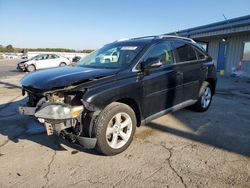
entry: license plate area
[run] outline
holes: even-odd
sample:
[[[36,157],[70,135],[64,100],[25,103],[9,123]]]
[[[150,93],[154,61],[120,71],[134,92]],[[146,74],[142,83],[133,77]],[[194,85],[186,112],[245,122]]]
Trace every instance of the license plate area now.
[[[34,115],[35,113],[36,108],[35,107],[31,107],[21,106],[19,108],[19,113],[23,115]]]
[[[45,127],[47,132],[48,137],[49,135],[53,135],[54,131],[53,129],[53,125],[48,123],[45,123]]]

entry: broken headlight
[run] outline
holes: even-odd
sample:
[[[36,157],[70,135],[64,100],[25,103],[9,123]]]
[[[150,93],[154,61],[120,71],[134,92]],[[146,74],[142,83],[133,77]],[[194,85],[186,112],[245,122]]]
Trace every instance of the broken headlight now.
[[[45,119],[51,119],[60,120],[76,118],[83,110],[83,106],[66,106],[58,104],[53,104],[45,107],[35,113],[35,117]]]

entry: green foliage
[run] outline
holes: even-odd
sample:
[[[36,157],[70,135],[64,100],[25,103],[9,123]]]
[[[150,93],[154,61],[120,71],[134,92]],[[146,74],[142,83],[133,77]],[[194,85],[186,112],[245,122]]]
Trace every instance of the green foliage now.
[[[12,45],[8,45],[5,47],[1,45],[0,46],[0,52],[4,52],[2,53],[9,52],[15,52],[15,50]]]
[[[6,46],[5,47],[1,45],[0,46],[0,52],[6,53],[7,52],[25,53],[29,51],[38,51],[45,52],[43,51],[56,52],[66,52],[85,53],[89,53],[93,51],[94,50],[89,49],[83,50],[78,50],[62,48],[14,48],[11,44]]]
[[[6,48],[8,51],[12,51],[13,53],[14,49],[12,45],[7,45]]]

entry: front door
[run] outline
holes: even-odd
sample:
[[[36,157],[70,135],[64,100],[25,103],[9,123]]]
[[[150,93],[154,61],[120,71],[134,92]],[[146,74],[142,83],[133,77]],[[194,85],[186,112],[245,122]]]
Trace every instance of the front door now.
[[[42,69],[47,68],[49,63],[48,62],[48,55],[46,54],[40,56],[38,56],[40,57],[36,59],[36,68],[38,69]]]
[[[226,63],[227,47],[227,43],[223,42],[219,43],[219,49],[218,56],[217,69],[218,71],[223,70],[225,70]]]
[[[165,110],[179,103],[182,99],[182,75],[178,73],[175,69],[174,60],[174,54],[172,48],[171,43],[167,41],[157,44],[150,49],[143,59],[144,62],[149,58],[158,58],[161,60],[162,66],[157,68],[150,68],[148,74],[144,76],[142,81],[143,93],[143,112],[146,118],[152,115]]]

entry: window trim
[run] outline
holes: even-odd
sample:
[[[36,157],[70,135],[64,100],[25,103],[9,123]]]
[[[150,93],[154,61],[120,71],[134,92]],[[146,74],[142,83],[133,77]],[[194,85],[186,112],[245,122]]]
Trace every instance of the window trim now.
[[[244,56],[245,44],[248,43],[250,44],[250,40],[248,41],[244,41],[243,44],[242,59],[242,61],[248,62],[249,60],[250,62],[250,59],[244,59]]]
[[[196,60],[184,61],[177,63],[175,64],[179,64],[177,65],[182,64],[192,63],[193,62],[194,63],[202,61],[205,61],[209,56],[206,54],[204,52],[194,45],[186,42],[183,42],[189,45],[193,48],[195,49],[193,49],[195,52],[197,60],[196,58]],[[202,59],[198,59],[198,58],[197,54],[196,49],[204,55],[204,58]]]
[[[201,51],[203,50],[201,50],[197,47],[193,45],[190,45],[194,48],[197,58],[197,60],[202,61],[206,60],[208,56],[203,52]],[[199,59],[197,52],[198,51],[204,55],[204,58],[203,59]]]
[[[42,54],[35,60],[40,61],[47,60],[42,57],[46,57],[44,56],[48,54]],[[38,58],[39,58],[39,59],[38,60]],[[42,58],[42,59],[41,60],[41,58]]]
[[[199,60],[196,52],[194,48],[195,46],[194,45],[189,43],[185,41],[176,40],[177,42],[179,42],[177,41],[182,42],[190,46],[194,51],[196,58],[196,60],[182,61],[181,61],[177,63],[177,62],[175,63],[179,65],[180,64],[184,64],[192,62],[196,62],[201,61],[203,60]],[[176,56],[178,52],[177,51],[174,46],[174,44],[172,44],[174,49],[174,51],[176,54]],[[208,57],[203,53],[205,55],[205,59]],[[172,43],[174,42],[176,41],[172,41]]]

